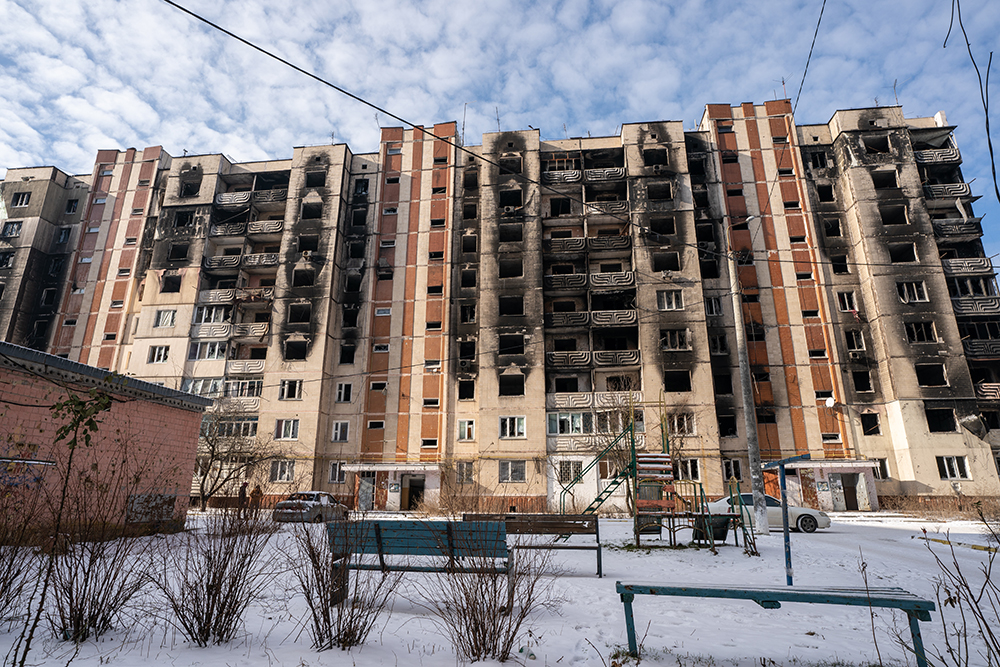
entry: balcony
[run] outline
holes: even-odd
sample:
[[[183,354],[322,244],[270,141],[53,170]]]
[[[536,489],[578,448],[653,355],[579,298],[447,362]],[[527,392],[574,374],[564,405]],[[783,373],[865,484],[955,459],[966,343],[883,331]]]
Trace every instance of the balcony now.
[[[550,393],[546,395],[546,408],[588,408],[593,406],[593,400],[594,394],[587,392],[575,392],[573,393]]]
[[[576,253],[580,253],[584,251],[586,247],[586,239],[582,237],[570,238],[548,239],[543,242],[543,249],[548,252]]]
[[[1000,359],[1000,340],[963,340],[963,347],[966,357],[981,359]]]
[[[579,274],[567,274],[547,275],[543,277],[543,284],[545,289],[556,290],[584,289],[587,284],[587,274]]]
[[[254,191],[252,194],[254,203],[261,204],[284,202],[287,198],[287,189],[281,188],[277,188],[275,189]]]
[[[951,299],[953,310],[956,315],[1000,314],[1000,297],[996,296],[985,296],[981,297],[960,297]]]
[[[209,232],[209,236],[213,237],[224,236],[241,236],[245,233],[246,227],[245,223],[227,223],[229,224],[211,225]]]
[[[947,199],[965,197],[972,197],[971,186],[966,183],[951,183],[947,184],[924,185],[924,192],[926,197],[932,199]]]
[[[199,303],[223,304],[231,303],[236,299],[236,289],[214,289],[212,290],[203,290],[199,292],[198,299]]]
[[[195,338],[221,338],[228,337],[231,333],[232,329],[232,325],[228,323],[207,323],[203,324],[196,324],[192,326],[190,333],[190,337]]]
[[[251,323],[238,323],[232,326],[232,336],[240,338],[261,338],[269,333],[269,322],[253,322]]]
[[[553,312],[551,313],[546,313],[544,318],[546,327],[582,327],[587,325],[589,321],[589,312]]]
[[[967,219],[955,218],[953,219],[933,220],[932,223],[934,230],[935,236],[951,241],[964,241],[979,239],[983,234],[980,218],[971,218]]]
[[[959,150],[953,146],[949,148],[922,150],[914,151],[914,158],[917,163],[928,164],[957,164],[962,162]]]
[[[245,268],[250,268],[273,267],[279,264],[279,253],[254,253],[245,255],[242,257],[242,266]]]
[[[640,364],[640,350],[615,350],[613,351],[597,351],[593,352],[593,357],[595,365],[600,366],[631,366]]]
[[[242,412],[255,412],[259,411],[260,405],[260,397],[227,397],[221,400],[222,405],[227,409]]]
[[[564,352],[546,352],[546,365],[556,367],[588,367],[591,362],[591,352],[587,351],[568,351]]]
[[[994,401],[1000,401],[1000,383],[981,383],[975,385],[976,398],[980,399]]]
[[[958,276],[973,275],[982,275],[984,274],[993,275],[994,271],[993,267],[989,258],[983,257],[978,258],[960,258],[942,259],[942,266],[946,275]]]
[[[587,244],[589,249],[594,252],[627,250],[631,248],[632,240],[630,236],[593,236],[587,238]]]
[[[589,182],[595,182],[624,179],[626,175],[626,171],[624,167],[588,169],[584,171],[584,178]]]
[[[248,223],[247,232],[250,235],[261,235],[280,234],[283,229],[283,220],[261,220]]]
[[[542,172],[542,182],[548,184],[571,183],[580,182],[582,178],[582,172],[578,170],[569,170],[565,171],[556,171]]]
[[[590,286],[596,288],[629,287],[635,285],[635,279],[633,271],[625,271],[623,272],[593,273],[589,275]]]
[[[225,207],[231,207],[244,206],[250,203],[253,193],[250,191],[241,191],[239,192],[230,192],[217,194],[214,202],[216,206]]]
[[[606,201],[604,202],[588,202],[586,205],[590,214],[615,213],[624,213],[628,212],[628,201]]]
[[[221,256],[203,257],[203,267],[206,269],[235,269],[239,268],[242,255],[219,255]]]
[[[619,408],[631,405],[638,405],[642,403],[643,399],[643,393],[637,391],[633,392],[594,392],[594,407],[612,407]]]
[[[634,310],[607,310],[605,311],[592,311],[590,314],[590,319],[593,326],[635,326],[638,322],[638,311]]]
[[[265,368],[265,360],[261,359],[254,359],[250,360],[231,360],[226,362],[226,374],[253,374],[262,373]]]
[[[242,288],[235,290],[235,298],[240,301],[247,302],[266,301],[274,299],[274,287],[259,287],[257,288]]]

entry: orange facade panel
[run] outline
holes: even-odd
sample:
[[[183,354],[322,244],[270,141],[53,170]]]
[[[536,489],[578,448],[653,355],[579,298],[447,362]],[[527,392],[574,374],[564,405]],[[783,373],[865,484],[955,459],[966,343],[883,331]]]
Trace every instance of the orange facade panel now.
[[[802,215],[786,215],[786,225],[788,233],[790,237],[806,237],[806,231],[804,221]]]
[[[811,369],[812,382],[814,391],[833,391],[833,383],[827,368],[815,364]]]
[[[782,197],[782,201],[786,202],[799,201],[799,193],[797,184],[793,179],[788,181],[781,181],[779,185]]]
[[[788,129],[784,118],[769,118],[769,124],[770,132],[773,137],[784,137],[788,135]]]
[[[808,350],[826,350],[826,342],[824,332],[824,327],[821,325],[807,325],[804,327]]]
[[[819,310],[819,304],[817,292],[814,287],[805,287],[798,290],[799,299],[800,305],[802,310]]]

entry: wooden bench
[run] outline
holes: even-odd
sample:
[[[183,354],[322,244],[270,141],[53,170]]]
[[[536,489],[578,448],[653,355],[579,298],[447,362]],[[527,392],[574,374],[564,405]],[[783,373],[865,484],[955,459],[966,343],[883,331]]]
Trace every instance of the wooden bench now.
[[[463,514],[463,522],[492,521],[503,521],[506,525],[507,535],[526,535],[553,536],[553,540],[542,543],[516,544],[513,549],[549,549],[572,550],[590,550],[596,552],[598,578],[602,576],[602,554],[599,533],[598,517],[594,515],[521,514]],[[571,544],[559,541],[558,538],[572,535],[594,535],[596,544]]]
[[[510,555],[506,541],[506,527],[503,521],[459,522],[441,521],[386,520],[364,520],[328,523],[328,535],[332,553],[347,559],[347,569],[418,572],[510,572]],[[377,555],[378,563],[351,558],[350,555]],[[438,561],[426,560],[412,561],[412,557],[432,557]],[[407,558],[387,560],[386,556],[404,556]]]
[[[866,589],[775,587],[729,587],[723,588],[699,584],[689,585],[667,585],[640,583],[623,583],[618,581],[616,587],[624,606],[625,618],[630,653],[638,658],[638,653],[632,607],[632,603],[636,594],[752,600],[765,609],[779,609],[782,602],[796,602],[900,609],[906,612],[913,641],[913,649],[918,667],[927,667],[926,659],[918,621],[931,621],[930,612],[935,610],[935,602],[922,599],[900,588],[872,588]]]

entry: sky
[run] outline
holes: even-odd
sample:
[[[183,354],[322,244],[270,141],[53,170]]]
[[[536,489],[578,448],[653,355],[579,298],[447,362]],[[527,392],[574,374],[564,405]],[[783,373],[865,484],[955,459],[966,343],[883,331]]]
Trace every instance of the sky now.
[[[993,194],[978,81],[956,23],[946,47],[952,0],[828,0],[801,95],[797,95],[823,0],[616,0],[413,2],[402,0],[303,0],[292,2],[178,0],[181,4],[251,41],[411,122],[427,125],[454,120],[464,129],[466,144],[478,144],[486,131],[537,128],[544,139],[617,134],[621,123],[681,119],[688,130],[697,124],[706,103],[762,102],[783,97],[798,101],[795,121],[800,124],[828,122],[835,110],[900,103],[907,117],[924,117],[945,109],[964,157],[964,177],[983,198],[974,208],[983,217],[987,255],[1000,254],[1000,205]],[[376,151],[380,127],[399,123],[257,52],[159,0],[0,0],[0,177],[8,167],[53,165],[71,173],[90,173],[98,149],[162,145],[170,154],[222,152],[237,161],[289,158],[294,146],[347,142],[355,153]],[[963,0],[962,14],[974,54],[983,68],[1000,35],[1000,1]],[[1000,150],[1000,116],[994,113],[995,136]]]

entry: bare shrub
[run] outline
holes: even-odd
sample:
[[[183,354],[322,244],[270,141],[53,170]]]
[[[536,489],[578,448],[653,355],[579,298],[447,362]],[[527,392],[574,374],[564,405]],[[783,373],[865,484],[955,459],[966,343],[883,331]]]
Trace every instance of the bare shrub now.
[[[471,661],[493,659],[503,662],[509,659],[516,644],[528,630],[529,619],[539,611],[553,608],[559,601],[555,595],[553,585],[556,572],[552,562],[552,552],[548,550],[519,550],[511,560],[508,571],[499,571],[489,557],[463,559],[463,571],[437,574],[414,586],[423,598],[415,602],[433,614],[438,624],[451,639],[460,658]]]
[[[37,579],[39,564],[37,553],[32,544],[37,538],[34,529],[36,525],[39,495],[30,483],[30,473],[24,472],[25,478],[18,480],[18,484],[9,483],[0,493],[0,621],[26,613],[29,585]],[[18,472],[7,469],[4,482],[21,476]]]
[[[291,564],[299,589],[305,597],[310,613],[309,631],[313,648],[323,651],[336,647],[346,649],[363,644],[380,617],[391,612],[391,598],[401,582],[403,572],[362,570],[350,571],[347,566],[361,557],[356,554],[334,554],[329,547],[327,530],[346,530],[347,522],[332,522],[329,528],[303,525],[294,534],[298,557]]]
[[[172,614],[167,620],[189,640],[200,646],[225,643],[232,640],[241,627],[245,611],[251,603],[261,598],[279,570],[275,562],[261,558],[265,549],[277,530],[263,512],[241,513],[237,510],[226,510],[208,517],[204,528],[183,533],[168,541],[157,557],[157,573],[152,579]]]

